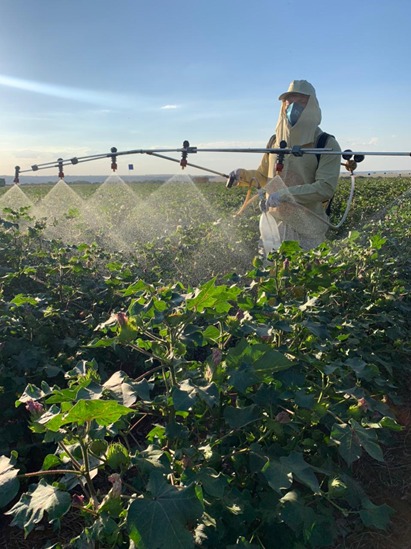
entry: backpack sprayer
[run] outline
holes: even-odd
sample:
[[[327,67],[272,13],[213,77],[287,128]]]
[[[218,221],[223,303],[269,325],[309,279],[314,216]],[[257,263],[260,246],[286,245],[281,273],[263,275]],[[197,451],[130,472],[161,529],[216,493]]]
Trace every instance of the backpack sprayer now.
[[[285,141],[280,142],[280,148],[199,148],[191,146],[189,142],[185,140],[182,148],[160,149],[139,149],[119,151],[114,147],[107,153],[64,159],[60,158],[55,161],[32,165],[29,169],[21,170],[20,166],[15,167],[14,183],[18,185],[21,172],[22,173],[57,167],[59,171],[58,175],[60,179],[64,178],[64,166],[75,165],[85,162],[100,160],[107,158],[111,158],[111,169],[115,172],[117,168],[117,158],[121,156],[139,154],[145,154],[178,163],[183,169],[189,166],[223,177],[227,180],[226,187],[229,188],[236,184],[245,185],[249,187],[245,202],[237,214],[241,214],[249,204],[259,197],[263,209],[265,191],[256,183],[258,194],[251,197],[253,182],[241,182],[233,175],[228,175],[224,173],[188,162],[188,155],[204,152],[213,153],[238,153],[277,154],[276,169],[276,175],[281,175],[285,155],[291,155],[301,157],[306,154],[323,155],[339,155],[346,161],[342,164],[351,174],[351,188],[346,209],[340,222],[336,225],[331,224],[328,220],[308,210],[311,215],[317,218],[331,228],[338,229],[344,222],[348,214],[354,193],[355,183],[354,171],[359,163],[367,156],[411,156],[411,152],[384,152],[368,151],[354,152],[348,149],[344,151],[336,151],[331,148],[321,147],[306,148],[299,146],[288,147]],[[260,220],[260,231],[264,233],[261,224],[265,225],[269,235],[268,239],[271,243],[273,232],[276,242],[278,230],[274,218],[267,212],[263,212]],[[177,159],[166,155],[163,153],[181,153],[181,158]],[[307,210],[304,206],[294,203],[297,207]]]

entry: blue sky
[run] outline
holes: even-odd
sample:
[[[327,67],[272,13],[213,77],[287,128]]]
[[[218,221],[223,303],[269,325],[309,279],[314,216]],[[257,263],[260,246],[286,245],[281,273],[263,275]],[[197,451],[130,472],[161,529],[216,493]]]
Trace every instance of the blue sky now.
[[[315,86],[323,114],[322,129],[335,135],[343,149],[374,151],[411,151],[411,84],[410,61],[411,5],[408,0],[346,0],[342,2],[294,0],[209,0],[205,1],[77,0],[2,0],[0,43],[0,176],[13,175],[15,165],[27,170],[31,165],[63,158],[105,153],[114,145],[119,151],[144,148],[179,148],[184,140],[197,147],[263,147],[274,130],[280,105],[278,97],[293,79],[307,79]],[[200,153],[188,159],[194,163],[226,173],[238,167],[255,168],[261,159],[259,154]],[[119,157],[118,174],[128,174],[128,163],[134,163],[134,174],[177,173],[181,168],[176,164],[144,155]],[[411,158],[368,156],[358,170],[411,170]],[[110,160],[99,160],[65,168],[66,175],[110,174]],[[41,172],[49,179],[54,169]],[[199,174],[199,170],[191,169],[187,173]]]

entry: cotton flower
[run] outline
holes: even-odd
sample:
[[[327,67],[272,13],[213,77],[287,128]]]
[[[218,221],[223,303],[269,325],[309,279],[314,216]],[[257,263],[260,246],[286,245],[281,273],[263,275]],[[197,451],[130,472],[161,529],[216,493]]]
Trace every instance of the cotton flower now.
[[[32,417],[37,418],[41,416],[44,412],[44,408],[42,404],[32,399],[28,400],[25,407],[27,411],[31,414]]]

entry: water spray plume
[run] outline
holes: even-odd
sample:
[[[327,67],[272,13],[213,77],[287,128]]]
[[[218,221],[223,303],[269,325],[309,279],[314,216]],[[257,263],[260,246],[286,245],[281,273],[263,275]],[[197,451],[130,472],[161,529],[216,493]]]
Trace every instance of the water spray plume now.
[[[22,170],[16,165],[14,183],[18,184],[20,172],[35,171],[57,166],[59,170],[59,179],[64,180],[63,167],[68,164],[75,165],[81,162],[95,161],[105,158],[111,158],[111,170],[116,173],[117,167],[117,157],[135,154],[146,154],[174,162],[178,162],[182,169],[190,166],[219,175],[227,179],[227,187],[231,187],[235,183],[242,183],[235,180],[235,176],[229,176],[223,173],[188,162],[188,155],[204,152],[223,153],[243,153],[276,154],[275,172],[277,176],[281,175],[284,167],[284,161],[286,154],[298,157],[308,154],[313,154],[319,157],[323,155],[340,155],[346,163],[342,163],[351,174],[351,190],[346,209],[341,221],[336,225],[331,224],[328,219],[318,215],[292,200],[288,201],[294,211],[289,213],[303,220],[310,214],[311,223],[306,224],[311,226],[319,221],[331,228],[338,229],[345,220],[348,214],[353,196],[355,183],[354,172],[359,162],[363,161],[366,155],[397,156],[411,156],[411,152],[354,152],[350,150],[339,151],[328,148],[308,148],[300,146],[287,147],[286,141],[281,141],[279,148],[208,148],[201,149],[191,146],[188,140],[184,140],[182,148],[172,149],[141,149],[118,151],[117,147],[112,147],[109,153],[105,153],[68,159],[59,158],[56,163],[52,161],[48,163],[33,165],[30,170]],[[243,212],[259,195],[252,196],[253,188],[253,182],[245,182],[248,190],[244,203],[237,215]],[[260,225],[266,228],[269,233],[273,234],[272,224],[270,218],[266,216],[261,221]],[[178,152],[182,154],[180,160],[164,155],[165,152]]]

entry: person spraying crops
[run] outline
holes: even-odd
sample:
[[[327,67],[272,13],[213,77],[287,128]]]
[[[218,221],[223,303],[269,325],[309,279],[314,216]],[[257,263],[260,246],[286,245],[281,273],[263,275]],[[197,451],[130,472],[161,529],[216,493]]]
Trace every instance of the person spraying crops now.
[[[235,184],[254,186],[265,191],[260,204],[263,214],[260,226],[265,252],[269,252],[269,247],[277,247],[283,240],[295,240],[305,249],[316,247],[323,241],[329,225],[326,207],[334,195],[339,179],[341,159],[338,155],[289,154],[285,155],[275,155],[265,153],[257,170],[237,169],[230,173],[230,181]],[[269,140],[267,148],[285,147],[318,148],[331,148],[335,151],[341,150],[336,138],[320,130],[321,112],[314,87],[307,80],[295,80],[290,83],[288,90],[280,95],[281,106],[275,134]],[[264,243],[264,228],[266,233],[279,229],[274,239]]]

